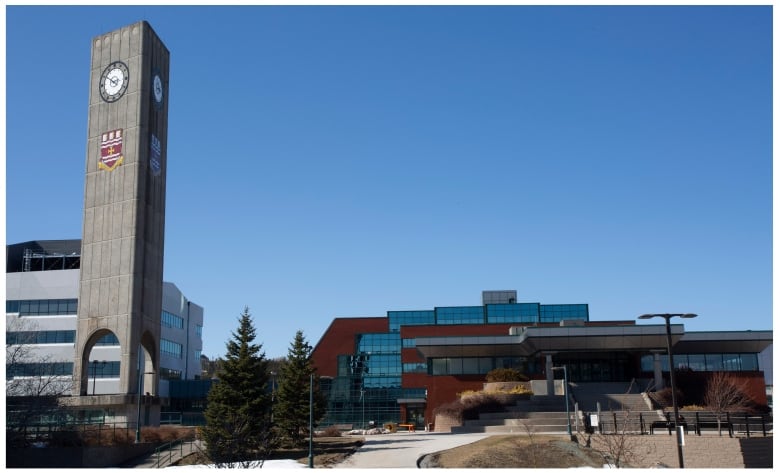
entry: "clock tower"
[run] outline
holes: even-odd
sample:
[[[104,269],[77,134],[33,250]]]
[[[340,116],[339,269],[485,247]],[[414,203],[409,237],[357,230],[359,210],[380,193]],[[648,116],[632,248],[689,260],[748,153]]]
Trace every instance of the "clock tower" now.
[[[76,353],[74,363],[73,396],[87,396],[90,362],[98,359],[93,352],[94,347],[107,340],[118,341],[121,350],[119,394],[90,397],[92,405],[114,405],[117,415],[126,407],[129,418],[140,394],[157,395],[159,372],[167,155],[167,131],[169,52],[148,23],[142,21],[96,37],[92,39],[88,117],[88,129]]]

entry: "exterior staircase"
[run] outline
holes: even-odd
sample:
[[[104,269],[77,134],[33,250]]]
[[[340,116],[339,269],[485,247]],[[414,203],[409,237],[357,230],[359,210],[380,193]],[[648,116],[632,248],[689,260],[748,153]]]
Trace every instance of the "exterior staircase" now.
[[[506,412],[480,414],[479,419],[471,420],[466,420],[462,426],[455,426],[451,428],[452,433],[525,433],[566,435],[568,426],[564,396],[541,396],[535,395],[526,400],[521,400],[515,405],[508,408]],[[574,430],[574,417],[573,406],[570,405],[572,420],[572,430]]]

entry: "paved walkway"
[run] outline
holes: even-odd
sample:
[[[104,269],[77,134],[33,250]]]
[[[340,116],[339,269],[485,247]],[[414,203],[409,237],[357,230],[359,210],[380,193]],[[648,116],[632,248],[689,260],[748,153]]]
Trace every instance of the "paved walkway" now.
[[[346,460],[333,466],[333,468],[417,468],[417,460],[424,455],[475,442],[491,435],[483,433],[473,434],[457,434],[416,432],[412,433],[404,432],[379,435],[365,435],[365,444]]]

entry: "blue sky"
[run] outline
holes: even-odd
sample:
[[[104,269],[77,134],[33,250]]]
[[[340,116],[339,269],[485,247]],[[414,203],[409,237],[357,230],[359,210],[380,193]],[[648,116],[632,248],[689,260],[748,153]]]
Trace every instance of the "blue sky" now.
[[[386,311],[480,304],[482,289],[517,289],[520,302],[589,303],[591,320],[629,320],[647,312],[696,312],[699,318],[685,322],[688,330],[772,329],[772,11],[770,6],[752,7],[96,7],[8,6],[6,10],[6,242],[81,237],[91,38],[139,20],[147,19],[171,52],[165,276],[205,310],[204,355],[220,356],[244,306],[250,306],[267,357],[284,356],[298,329],[315,345],[334,317],[384,316]]]

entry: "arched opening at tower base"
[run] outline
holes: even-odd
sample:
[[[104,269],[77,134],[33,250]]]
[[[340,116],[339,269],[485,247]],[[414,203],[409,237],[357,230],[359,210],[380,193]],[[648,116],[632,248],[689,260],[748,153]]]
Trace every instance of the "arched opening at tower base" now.
[[[81,351],[77,356],[78,367],[74,373],[74,380],[79,379],[73,389],[73,396],[61,399],[61,404],[71,410],[71,417],[92,422],[123,424],[129,428],[138,426],[159,425],[160,410],[159,383],[159,343],[152,331],[145,331],[140,338],[140,342],[130,345],[123,343],[112,330],[105,328],[98,328],[89,335]]]

